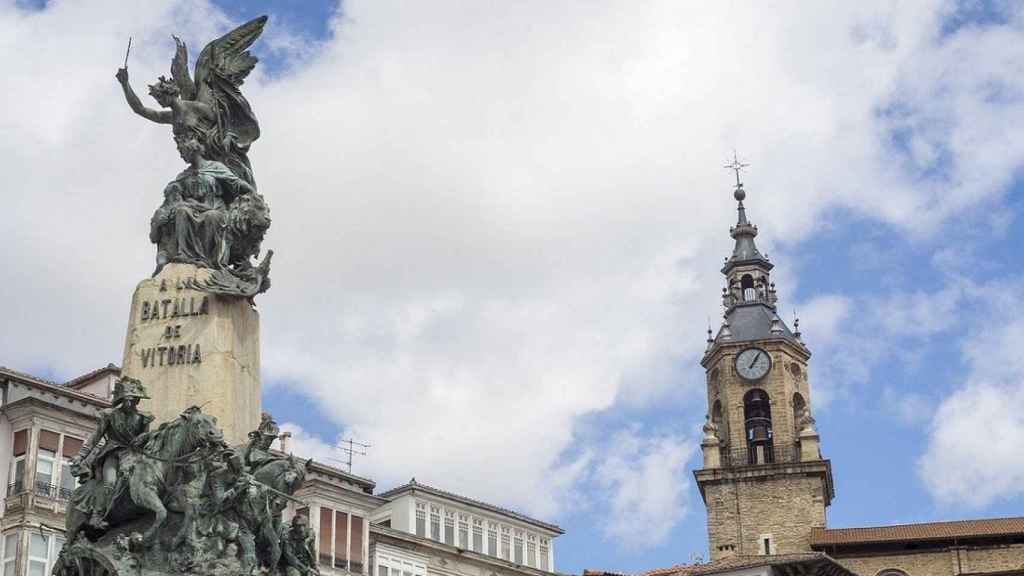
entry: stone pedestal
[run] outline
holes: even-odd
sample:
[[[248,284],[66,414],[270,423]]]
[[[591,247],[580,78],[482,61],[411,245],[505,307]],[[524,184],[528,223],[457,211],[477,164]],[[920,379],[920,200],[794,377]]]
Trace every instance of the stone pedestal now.
[[[141,408],[154,414],[157,424],[175,418],[187,408],[194,405],[201,406],[204,413],[215,416],[229,444],[246,442],[248,432],[256,429],[259,422],[261,395],[259,349],[259,315],[244,298],[233,298],[213,295],[187,287],[190,279],[203,279],[208,271],[189,264],[168,264],[157,277],[140,282],[134,293],[127,333],[122,370],[124,375],[141,379],[152,399],[143,401]]]

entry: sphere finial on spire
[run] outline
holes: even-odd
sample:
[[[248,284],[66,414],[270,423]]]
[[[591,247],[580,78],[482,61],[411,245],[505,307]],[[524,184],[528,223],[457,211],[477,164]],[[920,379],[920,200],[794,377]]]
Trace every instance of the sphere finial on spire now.
[[[745,190],[742,188],[742,183],[737,185],[734,191],[734,197],[737,201],[742,203],[746,196]]]

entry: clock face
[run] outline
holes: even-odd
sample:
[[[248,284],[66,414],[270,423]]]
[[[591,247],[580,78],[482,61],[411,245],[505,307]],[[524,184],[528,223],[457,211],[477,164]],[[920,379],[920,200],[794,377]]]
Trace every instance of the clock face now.
[[[736,369],[740,376],[748,380],[756,380],[765,376],[769,371],[771,367],[771,359],[768,353],[762,349],[758,348],[747,348],[738,354],[736,358]]]

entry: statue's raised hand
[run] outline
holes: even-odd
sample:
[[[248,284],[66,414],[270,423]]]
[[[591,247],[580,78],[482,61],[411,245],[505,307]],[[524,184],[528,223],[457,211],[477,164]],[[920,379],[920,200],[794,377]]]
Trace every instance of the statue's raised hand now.
[[[128,80],[128,73],[127,68],[119,68],[115,76],[119,83],[123,85],[127,84]]]

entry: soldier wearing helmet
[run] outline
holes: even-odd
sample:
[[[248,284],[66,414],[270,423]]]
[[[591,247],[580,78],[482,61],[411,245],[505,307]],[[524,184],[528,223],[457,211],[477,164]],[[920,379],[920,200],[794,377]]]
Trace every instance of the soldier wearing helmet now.
[[[149,398],[141,381],[123,375],[115,384],[112,408],[100,411],[98,427],[71,462],[72,472],[83,479],[91,477],[99,480],[87,501],[89,509],[81,512],[91,513],[90,523],[98,528],[105,528],[104,518],[108,510],[117,478],[118,467],[122,453],[147,431],[154,417],[137,409],[140,400]]]

